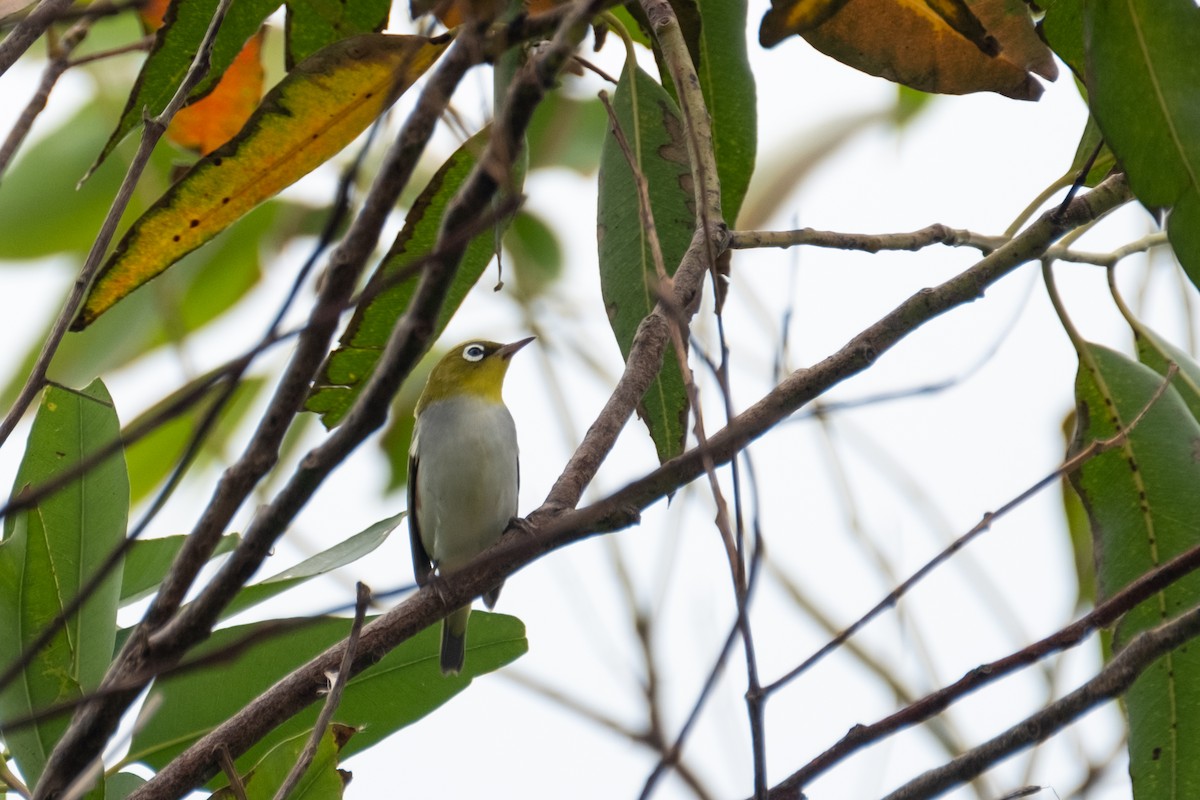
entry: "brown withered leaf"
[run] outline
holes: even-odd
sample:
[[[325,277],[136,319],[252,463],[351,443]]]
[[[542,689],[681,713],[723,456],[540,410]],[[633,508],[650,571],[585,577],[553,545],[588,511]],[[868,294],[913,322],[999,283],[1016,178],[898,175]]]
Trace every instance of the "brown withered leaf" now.
[[[767,48],[796,33],[822,52],[856,69],[928,92],[951,94],[991,91],[1016,99],[1037,100],[1044,89],[1035,75],[1054,81],[1058,74],[1051,52],[1037,36],[1027,5],[1020,0],[849,0],[843,3],[828,0],[773,0],[773,8],[765,14],[760,30],[760,42]]]

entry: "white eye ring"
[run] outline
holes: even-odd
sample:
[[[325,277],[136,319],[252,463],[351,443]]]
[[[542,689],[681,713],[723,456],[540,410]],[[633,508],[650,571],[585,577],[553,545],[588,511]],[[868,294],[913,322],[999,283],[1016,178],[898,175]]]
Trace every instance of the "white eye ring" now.
[[[470,362],[477,362],[483,359],[486,354],[485,348],[481,344],[474,343],[465,347],[462,354],[463,358]]]

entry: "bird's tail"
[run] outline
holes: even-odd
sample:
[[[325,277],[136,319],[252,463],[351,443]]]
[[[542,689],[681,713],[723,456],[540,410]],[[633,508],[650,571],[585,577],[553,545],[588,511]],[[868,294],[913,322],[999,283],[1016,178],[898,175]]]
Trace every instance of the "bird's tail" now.
[[[455,675],[462,671],[465,659],[465,640],[468,620],[471,611],[470,606],[466,606],[453,612],[443,620],[440,659],[440,667],[443,675]]]

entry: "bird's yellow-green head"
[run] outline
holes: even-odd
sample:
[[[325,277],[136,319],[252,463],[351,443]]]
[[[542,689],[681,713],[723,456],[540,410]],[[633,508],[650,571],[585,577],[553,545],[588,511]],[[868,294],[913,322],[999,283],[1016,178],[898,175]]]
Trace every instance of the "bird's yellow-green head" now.
[[[509,344],[503,344],[487,341],[468,341],[453,347],[434,367],[416,407],[417,415],[431,403],[456,396],[469,395],[498,403],[502,402],[501,390],[511,356],[535,338],[531,337]]]

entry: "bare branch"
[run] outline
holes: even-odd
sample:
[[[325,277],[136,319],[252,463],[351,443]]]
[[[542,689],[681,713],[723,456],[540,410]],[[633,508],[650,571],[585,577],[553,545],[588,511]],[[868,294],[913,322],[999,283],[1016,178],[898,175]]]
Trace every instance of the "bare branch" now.
[[[275,794],[273,800],[286,800],[306,772],[341,700],[342,694],[349,678],[349,667],[355,653],[368,605],[371,600],[371,593],[367,586],[359,581],[357,585],[355,615],[351,630],[348,636],[341,663],[329,689],[325,703],[315,723],[310,737],[297,761]]]
[[[19,22],[0,44],[0,75],[4,74],[17,60],[71,4],[71,0],[42,0],[31,13]]]
[[[37,118],[45,108],[52,90],[61,76],[71,64],[69,55],[84,39],[90,27],[90,21],[85,20],[69,29],[56,44],[51,47],[51,58],[44,70],[39,86],[19,116],[8,136],[0,147],[0,178],[4,174],[11,160],[27,136]]]
[[[953,542],[905,580],[870,610],[802,663],[763,690],[769,695],[787,684],[841,644],[886,609],[893,607],[916,584],[940,565],[992,526],[995,521],[1023,504],[1034,495],[1080,467],[1083,463],[1107,451],[1125,445],[1129,435],[1166,391],[1179,369],[1173,363],[1165,378],[1145,405],[1126,427],[1108,439],[1094,441],[1063,464],[993,512],[986,513],[978,524]]]
[[[815,230],[811,228],[786,231],[730,231],[729,249],[784,248],[806,246],[876,253],[883,251],[917,251],[933,245],[973,248],[985,254],[991,253],[1011,240],[1007,237],[986,235],[963,229],[954,229],[941,224],[934,224],[913,232],[888,234],[861,234]],[[1064,261],[1110,267],[1126,257],[1168,244],[1166,232],[1157,231],[1107,253],[1078,251],[1067,247],[1052,247],[1047,250],[1046,257]]]
[[[978,775],[1007,756],[1036,743],[1044,741],[1102,703],[1124,694],[1143,672],[1160,658],[1200,634],[1200,608],[1193,608],[1175,619],[1138,635],[1113,657],[1097,675],[1070,694],[1038,711],[989,741],[924,774],[886,796],[883,800],[914,800],[934,797],[961,783]]]
[[[868,726],[857,726],[835,745],[772,789],[772,797],[787,798],[852,753],[898,730],[929,719],[965,695],[1020,668],[1037,662],[1049,655],[1072,647],[1096,630],[1111,624],[1127,611],[1180,578],[1200,567],[1200,545],[1132,581],[1075,623],[1002,659],[976,668],[955,683],[921,699],[879,722]],[[1014,507],[1039,489],[1058,481],[1062,475],[1079,467],[1087,460],[1122,445],[1130,432],[1162,395],[1173,378],[1174,370],[1168,370],[1170,374],[1125,429],[1109,439],[1094,441],[1052,473],[993,514],[986,516],[983,522],[951,545],[952,550],[960,548],[968,536],[977,535],[1000,514]],[[805,668],[830,649],[830,645],[847,637],[845,631],[797,669]],[[904,583],[909,584],[950,551],[945,551]],[[773,690],[792,677],[790,673],[767,690]],[[868,616],[888,604],[886,600],[874,608]],[[846,631],[857,630],[867,616]]]

